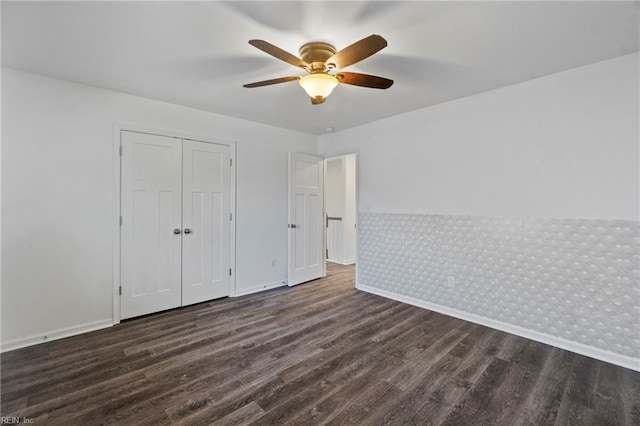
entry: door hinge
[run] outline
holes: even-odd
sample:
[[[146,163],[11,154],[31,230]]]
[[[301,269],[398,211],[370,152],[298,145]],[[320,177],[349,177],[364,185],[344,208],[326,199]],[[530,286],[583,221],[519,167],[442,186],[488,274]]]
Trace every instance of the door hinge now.
[[[230,213],[230,221],[232,221],[233,220],[232,213]]]
[[[230,166],[234,165],[233,164],[233,159],[230,159]]]
[[[233,275],[232,274],[232,270],[230,267],[229,272],[229,276]]]
[[[122,293],[122,286],[119,286],[119,294],[121,297]]]
[[[122,226],[123,224],[123,218],[121,215],[119,218],[119,225]]]
[[[121,144],[119,147],[119,155],[122,156],[123,154],[123,147]]]

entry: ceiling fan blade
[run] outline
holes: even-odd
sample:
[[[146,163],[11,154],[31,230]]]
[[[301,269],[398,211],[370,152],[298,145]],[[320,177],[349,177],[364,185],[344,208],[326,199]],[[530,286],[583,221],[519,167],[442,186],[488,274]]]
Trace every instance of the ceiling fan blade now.
[[[337,68],[343,68],[358,62],[372,55],[387,46],[387,42],[383,37],[374,34],[358,41],[339,51],[325,61],[326,65],[333,64]]]
[[[273,79],[262,81],[246,84],[243,85],[243,87],[248,88],[252,88],[259,87],[276,84],[288,82],[296,80],[297,80],[301,77],[295,76],[287,76],[289,77],[285,77]]]
[[[383,89],[387,89],[393,85],[394,81],[389,79],[372,75],[357,73],[345,72],[341,72],[336,75],[340,83],[370,88]]]
[[[308,64],[296,56],[278,47],[263,40],[249,40],[249,44],[259,49],[268,54],[277,58],[294,66],[306,69],[308,68]]]
[[[312,104],[315,105],[321,104],[325,102],[326,100],[326,98],[320,97],[310,97],[311,101]]]

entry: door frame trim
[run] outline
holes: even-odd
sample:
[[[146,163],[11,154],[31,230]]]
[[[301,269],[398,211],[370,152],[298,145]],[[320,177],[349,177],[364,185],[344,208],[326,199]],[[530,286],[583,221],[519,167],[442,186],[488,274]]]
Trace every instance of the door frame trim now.
[[[236,203],[236,191],[237,187],[236,164],[237,142],[208,136],[194,135],[148,127],[143,125],[113,122],[112,169],[112,200],[113,210],[112,215],[113,243],[112,262],[113,266],[112,277],[112,312],[114,325],[120,323],[121,309],[119,290],[121,283],[121,234],[120,226],[121,204],[121,162],[120,149],[123,131],[127,131],[193,141],[230,146],[230,157],[232,162],[230,174],[230,211],[232,218],[230,225],[229,247],[230,253],[230,265],[233,272],[230,278],[229,296],[234,296],[236,292]]]

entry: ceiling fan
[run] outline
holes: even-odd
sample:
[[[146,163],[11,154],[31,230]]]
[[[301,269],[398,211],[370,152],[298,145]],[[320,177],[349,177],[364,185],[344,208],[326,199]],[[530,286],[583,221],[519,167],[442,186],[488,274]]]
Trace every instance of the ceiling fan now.
[[[283,61],[307,71],[309,75],[301,76],[291,76],[256,82],[243,85],[246,89],[288,82],[297,80],[310,97],[312,104],[316,105],[325,102],[326,98],[339,83],[378,89],[387,89],[393,84],[393,80],[381,77],[365,74],[340,71],[334,74],[329,72],[349,66],[369,57],[387,46],[387,41],[379,35],[371,35],[354,43],[339,51],[330,44],[322,42],[311,42],[303,45],[299,50],[300,58],[273,45],[263,40],[250,40],[249,44]]]

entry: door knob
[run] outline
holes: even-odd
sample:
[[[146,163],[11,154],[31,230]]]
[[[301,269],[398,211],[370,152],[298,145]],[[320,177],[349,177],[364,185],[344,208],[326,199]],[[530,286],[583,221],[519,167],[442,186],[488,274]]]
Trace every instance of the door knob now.
[[[296,224],[289,224],[289,227],[292,228],[297,228]]]
[[[179,228],[175,228],[173,231],[173,233],[177,235],[181,233],[181,230]]]
[[[190,228],[185,228],[184,231],[185,234],[190,234],[191,232]]]

